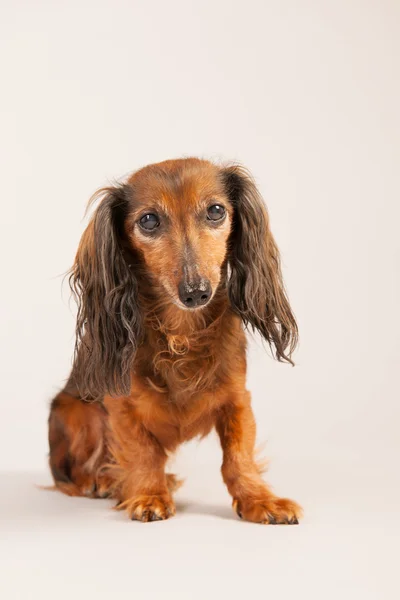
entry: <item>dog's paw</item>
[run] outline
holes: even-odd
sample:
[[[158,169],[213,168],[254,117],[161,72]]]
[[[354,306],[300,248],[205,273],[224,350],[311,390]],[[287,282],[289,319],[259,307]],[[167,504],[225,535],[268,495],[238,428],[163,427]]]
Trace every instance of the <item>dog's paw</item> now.
[[[263,498],[249,498],[233,499],[233,507],[239,517],[249,521],[264,524],[298,524],[299,520],[302,516],[302,509],[297,503],[289,499],[276,497],[271,495],[267,495]]]
[[[135,497],[119,503],[116,507],[119,510],[127,510],[130,519],[144,522],[148,522],[168,519],[172,516],[175,515],[176,509],[171,497],[166,494],[158,495],[143,495]]]

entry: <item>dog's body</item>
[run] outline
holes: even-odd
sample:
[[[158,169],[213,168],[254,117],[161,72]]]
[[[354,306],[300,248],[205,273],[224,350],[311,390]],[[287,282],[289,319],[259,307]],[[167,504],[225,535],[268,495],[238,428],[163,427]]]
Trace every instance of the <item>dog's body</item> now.
[[[278,359],[289,361],[297,338],[297,327],[282,285],[278,251],[269,229],[267,212],[249,175],[240,167],[222,168],[200,159],[184,159],[152,165],[137,172],[123,185],[101,191],[102,200],[82,238],[71,276],[72,286],[78,298],[77,347],[73,370],[65,389],[53,400],[49,423],[50,465],[57,488],[71,495],[112,496],[131,518],[147,521],[169,518],[175,511],[172,494],[179,484],[174,476],[165,474],[166,457],[183,442],[217,429],[223,450],[222,475],[232,496],[235,510],[245,519],[265,523],[296,523],[301,511],[294,501],[277,498],[263,481],[254,457],[255,424],[246,387],[246,341],[243,324],[258,329],[274,350]]]

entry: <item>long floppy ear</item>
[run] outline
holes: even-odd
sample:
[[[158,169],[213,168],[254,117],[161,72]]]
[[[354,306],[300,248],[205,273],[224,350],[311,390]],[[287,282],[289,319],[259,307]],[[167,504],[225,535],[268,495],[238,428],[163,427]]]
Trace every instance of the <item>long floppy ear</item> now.
[[[279,251],[270,230],[268,214],[263,201],[250,174],[242,166],[232,166],[223,170],[224,183],[231,203],[234,209],[233,227],[230,239],[230,251],[229,255],[230,273],[228,284],[228,293],[232,307],[242,318],[245,325],[258,330],[269,345],[276,359],[293,364],[291,356],[298,340],[298,332],[297,325],[286,294],[282,278]]]
[[[137,281],[124,253],[123,242],[123,227],[128,205],[129,187],[122,185],[99,190],[89,203],[100,199],[100,203],[82,237],[70,276],[70,285],[78,304],[76,332],[75,360],[71,377],[81,397],[98,399],[107,394],[115,396],[128,394],[130,390],[131,369],[136,349],[142,333],[142,321],[137,299]]]

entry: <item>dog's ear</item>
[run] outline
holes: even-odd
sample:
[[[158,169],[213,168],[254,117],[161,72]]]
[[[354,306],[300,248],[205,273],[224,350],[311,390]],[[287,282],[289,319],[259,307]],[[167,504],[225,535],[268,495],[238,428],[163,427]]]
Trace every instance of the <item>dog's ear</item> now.
[[[245,325],[258,330],[270,346],[274,356],[280,361],[292,362],[291,355],[297,343],[298,335],[297,325],[286,294],[282,278],[279,252],[269,226],[268,214],[263,201],[250,174],[242,166],[232,166],[222,170],[225,188],[234,210],[232,230],[229,242],[229,256],[230,274],[228,282],[228,293],[232,307],[241,317]]]
[[[79,393],[82,398],[100,398],[106,394],[116,396],[129,394],[132,362],[142,333],[142,323],[141,314],[138,304],[138,290],[137,282],[124,248],[124,223],[128,206],[129,186],[121,185],[99,190],[91,200],[100,202],[90,222],[82,236],[70,277],[70,285],[78,304],[75,356],[72,379]]]

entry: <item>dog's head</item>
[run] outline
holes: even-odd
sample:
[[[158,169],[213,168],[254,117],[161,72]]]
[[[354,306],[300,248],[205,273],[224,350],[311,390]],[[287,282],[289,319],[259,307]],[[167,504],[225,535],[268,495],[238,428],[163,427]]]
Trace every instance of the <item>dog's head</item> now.
[[[221,268],[225,261],[233,216],[233,208],[229,201],[224,183],[218,168],[210,163],[194,159],[171,161],[144,168],[133,176],[129,182],[132,199],[128,217],[125,223],[125,231],[128,243],[140,254],[149,276],[160,290],[160,294],[183,310],[194,310],[205,307],[211,300],[217,289],[221,278]]]
[[[200,159],[180,159],[148,166],[135,173],[125,184],[100,190],[96,196],[100,202],[82,238],[71,276],[71,283],[78,300],[76,380],[83,396],[119,395],[129,392],[131,368],[136,349],[143,336],[143,310],[140,299],[140,285],[146,285],[159,301],[175,305],[177,310],[188,311],[206,310],[217,291],[227,294],[233,310],[240,315],[245,325],[258,330],[274,350],[277,359],[291,362],[291,355],[297,339],[297,327],[285,293],[280,270],[279,254],[270,230],[266,208],[250,175],[241,166],[221,167]]]

